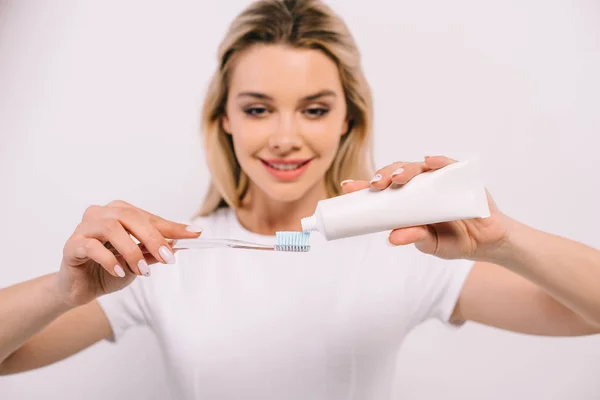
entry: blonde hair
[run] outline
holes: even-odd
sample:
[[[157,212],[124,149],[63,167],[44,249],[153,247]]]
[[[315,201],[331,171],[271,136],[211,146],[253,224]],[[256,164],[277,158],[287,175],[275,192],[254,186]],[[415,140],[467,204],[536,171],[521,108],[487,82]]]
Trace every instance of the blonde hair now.
[[[212,180],[199,215],[207,215],[221,207],[239,207],[248,188],[249,180],[235,157],[231,136],[224,132],[222,124],[227,98],[229,81],[236,55],[255,44],[282,44],[298,48],[318,49],[332,59],[338,67],[347,105],[349,125],[348,132],[342,137],[336,157],[325,175],[327,195],[331,197],[341,194],[340,181],[347,179],[368,179],[373,170],[371,137],[372,125],[372,101],[371,92],[360,65],[360,54],[354,41],[344,22],[326,5],[318,0],[260,0],[252,4],[234,20],[219,48],[218,55],[219,66],[209,85],[202,113],[202,127],[207,163],[212,175]]]

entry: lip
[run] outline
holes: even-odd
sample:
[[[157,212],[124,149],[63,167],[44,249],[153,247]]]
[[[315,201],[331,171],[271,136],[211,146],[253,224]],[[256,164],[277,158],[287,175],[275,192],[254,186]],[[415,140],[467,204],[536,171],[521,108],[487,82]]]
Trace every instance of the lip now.
[[[307,159],[265,159],[259,158],[259,160],[266,170],[277,179],[281,181],[292,181],[299,178],[306,170],[310,164],[313,158]],[[281,164],[285,165],[292,164],[302,164],[300,167],[293,170],[279,170],[274,168],[269,165],[271,164]]]
[[[259,158],[261,161],[272,164],[300,164],[308,162],[312,160],[312,158],[298,159],[267,159]]]

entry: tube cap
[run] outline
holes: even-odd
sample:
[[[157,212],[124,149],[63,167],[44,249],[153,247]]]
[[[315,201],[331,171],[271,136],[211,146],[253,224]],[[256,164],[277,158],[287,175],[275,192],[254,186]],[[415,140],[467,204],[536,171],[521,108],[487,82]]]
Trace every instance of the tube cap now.
[[[301,223],[303,231],[304,232],[309,232],[318,231],[317,224],[317,220],[315,215],[312,215],[312,216],[301,219]]]

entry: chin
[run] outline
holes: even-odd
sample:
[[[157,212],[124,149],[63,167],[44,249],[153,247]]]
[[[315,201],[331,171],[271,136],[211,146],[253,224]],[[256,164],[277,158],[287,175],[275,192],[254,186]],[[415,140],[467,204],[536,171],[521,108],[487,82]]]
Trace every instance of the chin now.
[[[301,200],[306,194],[309,188],[305,188],[304,185],[295,184],[290,184],[276,185],[279,187],[272,187],[264,188],[267,196],[272,200],[279,202],[288,203],[295,202]]]

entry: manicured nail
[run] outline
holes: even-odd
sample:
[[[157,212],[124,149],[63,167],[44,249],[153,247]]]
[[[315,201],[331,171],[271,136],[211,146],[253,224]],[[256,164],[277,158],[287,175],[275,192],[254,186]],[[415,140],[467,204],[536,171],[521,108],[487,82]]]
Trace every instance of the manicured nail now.
[[[150,269],[147,263],[144,259],[143,259],[138,262],[138,267],[143,276],[149,277],[151,273],[150,270]]]
[[[175,264],[175,258],[173,253],[165,246],[161,246],[159,249],[159,253],[163,260],[168,264]]]
[[[114,268],[114,272],[120,277],[125,277],[125,273],[123,269],[120,265],[116,265]]]
[[[340,184],[342,187],[346,184],[352,182],[354,182],[354,180],[348,179],[350,180],[345,180],[340,183]]]
[[[396,169],[396,170],[392,172],[391,176],[394,177],[403,173],[404,171],[404,169],[403,168],[400,168]]]
[[[202,228],[192,225],[190,225],[186,227],[186,231],[194,233],[200,233],[204,230]]]
[[[378,182],[382,179],[382,175],[380,174],[376,174],[371,180],[370,182],[371,184],[374,183]]]

